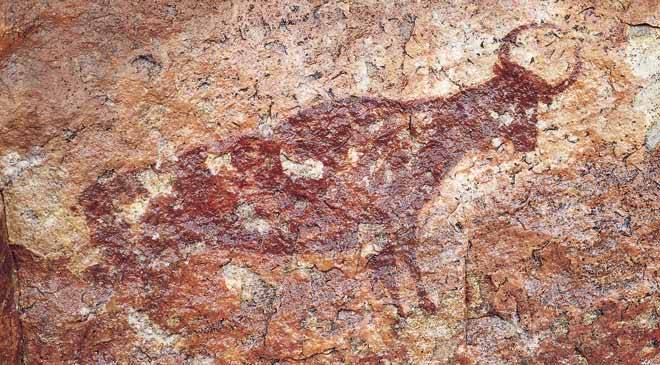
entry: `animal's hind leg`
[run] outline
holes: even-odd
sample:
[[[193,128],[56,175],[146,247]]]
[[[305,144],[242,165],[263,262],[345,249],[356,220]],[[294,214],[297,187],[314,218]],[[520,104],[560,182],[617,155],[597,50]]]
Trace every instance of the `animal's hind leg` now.
[[[400,315],[404,312],[403,311],[400,302],[400,292],[399,285],[397,281],[396,264],[396,258],[394,253],[390,250],[386,250],[370,258],[368,264],[373,270],[372,275],[374,275],[374,279],[381,283],[385,288],[390,296]]]
[[[417,296],[420,301],[420,305],[426,312],[435,313],[437,309],[435,305],[430,299],[427,292],[422,283],[422,277],[420,269],[417,263],[415,252],[410,249],[409,246],[402,246],[397,250],[399,255],[400,255],[412,274],[415,284]]]
[[[395,305],[400,313],[403,313],[401,305],[400,288],[397,279],[397,263],[400,259],[410,273],[414,282],[417,297],[420,302],[420,307],[426,311],[431,313],[435,313],[437,309],[434,303],[429,299],[428,294],[422,283],[421,272],[417,264],[415,253],[405,244],[400,246],[390,246],[369,260],[369,265],[374,269],[377,279],[385,286],[393,300]]]

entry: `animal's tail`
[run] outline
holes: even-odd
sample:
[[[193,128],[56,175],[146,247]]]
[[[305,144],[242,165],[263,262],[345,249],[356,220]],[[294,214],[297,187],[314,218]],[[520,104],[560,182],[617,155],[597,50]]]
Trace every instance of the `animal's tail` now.
[[[498,55],[500,62],[504,67],[517,64],[511,59],[511,46],[516,44],[519,35],[526,30],[543,29],[560,30],[560,28],[554,24],[544,23],[532,23],[519,26],[510,31],[502,40],[502,44],[498,52]],[[552,86],[552,94],[558,94],[562,92],[572,85],[577,79],[581,71],[582,63],[580,55],[580,49],[579,47],[575,49],[576,62],[567,78]]]

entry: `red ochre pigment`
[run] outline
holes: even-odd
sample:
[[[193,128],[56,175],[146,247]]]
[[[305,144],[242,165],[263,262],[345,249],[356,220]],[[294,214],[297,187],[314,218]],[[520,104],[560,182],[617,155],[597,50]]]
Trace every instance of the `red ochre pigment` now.
[[[304,110],[282,121],[268,138],[252,135],[195,148],[178,156],[178,160],[155,171],[173,176],[172,193],[159,195],[150,200],[140,223],[140,239],[129,239],[130,226],[118,212],[117,203],[148,197],[148,193],[137,178],[139,171],[102,179],[85,190],[80,198],[95,246],[100,246],[114,270],[95,268],[94,277],[105,282],[116,282],[118,275],[140,276],[147,271],[148,262],[138,259],[136,250],[146,257],[156,257],[167,248],[178,248],[201,241],[214,250],[241,250],[268,255],[355,250],[358,246],[358,231],[361,223],[381,226],[380,239],[388,244],[369,260],[368,269],[386,288],[397,303],[397,283],[391,271],[395,265],[405,265],[418,280],[420,275],[412,248],[417,242],[416,216],[445,174],[467,151],[488,149],[493,138],[509,139],[518,151],[532,151],[536,144],[537,104],[546,103],[573,83],[579,71],[579,63],[568,78],[554,86],[509,59],[509,48],[521,31],[537,25],[519,27],[505,37],[493,79],[448,97],[423,100],[401,101],[382,98],[359,97],[324,103]],[[287,174],[283,168],[282,158],[301,164],[310,159],[323,164],[322,176],[303,177]],[[231,166],[212,174],[205,162],[209,154],[230,156]],[[419,285],[418,290],[420,306],[432,312],[436,308]],[[258,219],[262,229],[248,227],[245,219]]]

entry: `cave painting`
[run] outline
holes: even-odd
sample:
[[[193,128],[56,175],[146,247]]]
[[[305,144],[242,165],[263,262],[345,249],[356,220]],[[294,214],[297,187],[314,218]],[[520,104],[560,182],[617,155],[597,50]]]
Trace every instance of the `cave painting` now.
[[[357,97],[328,102],[305,109],[281,121],[269,136],[250,134],[201,146],[180,154],[177,160],[158,167],[154,173],[169,178],[168,187],[155,196],[138,171],[106,177],[87,188],[80,198],[91,234],[92,243],[101,248],[110,269],[98,269],[97,279],[115,283],[121,277],[139,277],[150,270],[150,259],[167,249],[174,250],[201,242],[210,250],[243,251],[264,255],[289,255],[310,252],[318,254],[360,249],[367,235],[371,246],[364,269],[372,272],[372,277],[387,289],[393,301],[397,302],[397,283],[390,270],[397,265],[403,265],[419,279],[414,250],[418,240],[417,218],[420,210],[433,196],[433,189],[466,152],[489,149],[494,138],[510,141],[517,151],[531,151],[536,147],[538,103],[549,103],[576,80],[579,72],[579,60],[565,80],[552,84],[512,61],[510,50],[521,31],[550,25],[529,25],[515,28],[503,39],[493,77],[485,82],[447,97],[405,101],[373,97]],[[422,286],[417,286],[419,306],[433,312],[435,307]]]

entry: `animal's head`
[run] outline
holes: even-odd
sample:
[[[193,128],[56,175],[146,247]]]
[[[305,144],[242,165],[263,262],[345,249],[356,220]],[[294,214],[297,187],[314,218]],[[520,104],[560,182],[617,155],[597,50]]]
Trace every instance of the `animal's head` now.
[[[502,40],[502,44],[498,52],[499,59],[498,72],[513,73],[527,81],[532,80],[545,88],[536,90],[548,97],[552,97],[564,91],[576,81],[581,70],[581,60],[579,54],[579,48],[574,38],[555,25],[546,23],[535,23],[517,27],[508,33]]]
[[[537,113],[540,104],[549,104],[555,96],[564,91],[576,81],[581,67],[578,48],[573,40],[561,32],[557,26],[549,24],[531,24],[515,28],[504,37],[499,52],[499,62],[495,68],[496,77],[491,85],[493,89],[488,91],[495,94],[487,112],[495,135],[511,140],[518,151],[529,151],[535,149],[537,130]]]

